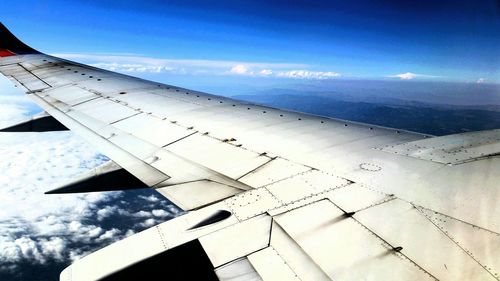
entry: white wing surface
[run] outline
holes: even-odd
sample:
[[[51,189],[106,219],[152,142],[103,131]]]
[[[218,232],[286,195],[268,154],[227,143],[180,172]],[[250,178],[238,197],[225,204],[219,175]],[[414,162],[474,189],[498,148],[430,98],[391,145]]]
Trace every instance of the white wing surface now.
[[[122,168],[136,180],[154,189],[185,210],[186,214],[129,237],[78,260],[61,273],[61,280],[123,280],[134,276],[141,279],[218,280],[500,280],[500,130],[477,132],[438,137],[275,109],[140,79],[76,63],[39,53],[16,39],[5,27],[0,26],[0,72],[20,87],[55,120],[84,138],[115,162],[92,173],[95,181],[108,174],[105,183],[113,185],[109,172]]]

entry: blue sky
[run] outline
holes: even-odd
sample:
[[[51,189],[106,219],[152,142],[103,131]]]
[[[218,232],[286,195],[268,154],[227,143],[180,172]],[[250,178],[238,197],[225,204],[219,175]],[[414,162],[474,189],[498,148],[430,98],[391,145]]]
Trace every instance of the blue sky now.
[[[134,1],[130,0],[112,1],[27,1],[10,1],[8,8],[0,10],[0,20],[26,42],[41,51],[53,54],[73,54],[70,58],[104,67],[148,77],[153,73],[165,74],[155,79],[184,83],[194,75],[199,79],[207,79],[214,83],[237,79],[241,83],[292,83],[297,80],[354,79],[419,80],[498,83],[500,79],[500,4],[494,0],[476,1],[395,1],[387,0],[365,1],[220,1],[213,3],[206,1]]]

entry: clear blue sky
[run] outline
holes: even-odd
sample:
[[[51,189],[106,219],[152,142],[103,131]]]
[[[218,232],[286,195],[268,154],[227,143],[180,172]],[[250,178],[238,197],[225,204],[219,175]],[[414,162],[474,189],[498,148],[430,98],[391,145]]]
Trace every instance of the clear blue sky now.
[[[367,1],[304,1],[300,0],[234,1],[157,1],[108,0],[104,1],[25,1],[11,1],[0,10],[0,20],[24,41],[43,52],[56,53],[94,54],[94,57],[80,56],[81,61],[94,63],[109,68],[114,63],[117,70],[126,70],[136,72],[152,72],[151,65],[166,67],[157,72],[214,75],[218,77],[231,74],[261,81],[263,76],[269,79],[383,79],[427,80],[500,83],[500,3],[492,0],[478,1],[432,1],[428,0],[410,1],[377,0]],[[166,59],[174,61],[150,61],[146,59]],[[210,61],[209,65],[200,64],[199,60]],[[134,58],[123,58],[123,53]]]

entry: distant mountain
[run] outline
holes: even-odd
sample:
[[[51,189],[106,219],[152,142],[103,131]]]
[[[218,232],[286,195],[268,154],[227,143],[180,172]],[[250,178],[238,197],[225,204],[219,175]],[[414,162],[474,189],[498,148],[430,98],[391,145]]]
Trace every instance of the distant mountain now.
[[[384,126],[437,135],[443,135],[471,131],[493,129],[500,128],[500,111],[497,105],[483,106],[479,105],[471,106],[436,105],[420,102],[406,101],[392,98],[378,99],[367,99],[367,101],[357,101],[344,95],[332,97],[332,96],[309,94],[305,95],[296,90],[293,94],[284,94],[287,90],[282,91],[278,90],[271,94],[247,95],[233,96],[238,99],[284,109],[304,112],[319,115]]]
[[[304,97],[319,97],[338,101],[355,102],[364,102],[374,104],[394,105],[403,106],[429,107],[447,109],[463,109],[468,110],[473,109],[493,111],[500,111],[500,105],[496,101],[489,104],[475,104],[479,102],[471,104],[462,104],[463,100],[457,103],[457,101],[449,100],[447,103],[441,100],[428,99],[425,101],[421,101],[421,99],[408,94],[393,95],[389,95],[370,90],[355,92],[357,91],[351,90],[345,92],[341,92],[337,90],[320,90],[316,91],[308,90],[302,90],[282,88],[275,88],[238,96],[271,96],[288,95]],[[498,97],[500,103],[500,88],[499,91]]]
[[[323,80],[280,87],[269,88],[259,93],[246,93],[249,94],[286,94],[311,95],[327,97],[349,101],[383,102],[406,101],[433,104],[461,106],[500,106],[500,84],[476,83],[467,83],[435,81],[414,81],[374,80],[356,80],[332,79],[330,80]]]

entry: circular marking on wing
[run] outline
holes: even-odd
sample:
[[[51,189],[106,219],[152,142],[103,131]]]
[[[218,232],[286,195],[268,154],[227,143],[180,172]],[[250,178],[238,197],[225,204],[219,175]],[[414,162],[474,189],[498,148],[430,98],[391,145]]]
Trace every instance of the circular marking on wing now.
[[[380,171],[382,168],[380,166],[370,163],[362,163],[359,165],[361,169],[368,171],[375,172]]]

